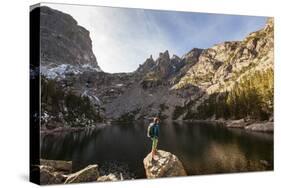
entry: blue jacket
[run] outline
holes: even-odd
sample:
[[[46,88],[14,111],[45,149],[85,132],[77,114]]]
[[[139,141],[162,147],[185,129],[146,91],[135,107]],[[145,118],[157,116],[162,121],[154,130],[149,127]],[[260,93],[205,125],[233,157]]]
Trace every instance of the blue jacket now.
[[[160,128],[159,124],[155,124],[153,123],[150,125],[153,133],[152,136],[152,138],[158,138],[159,136],[159,128],[160,130],[159,126]]]

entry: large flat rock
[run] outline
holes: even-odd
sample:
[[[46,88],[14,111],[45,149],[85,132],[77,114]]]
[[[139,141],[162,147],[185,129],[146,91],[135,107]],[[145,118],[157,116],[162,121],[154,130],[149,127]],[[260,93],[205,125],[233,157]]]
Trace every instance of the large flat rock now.
[[[52,160],[40,159],[40,165],[47,166],[49,166],[53,168],[57,171],[61,171],[67,173],[71,173],[72,171],[72,161],[55,160]]]
[[[65,182],[66,184],[69,183],[73,183],[90,182],[95,181],[97,180],[99,176],[98,165],[94,164],[96,165],[90,165],[83,169],[75,173],[69,175]]]

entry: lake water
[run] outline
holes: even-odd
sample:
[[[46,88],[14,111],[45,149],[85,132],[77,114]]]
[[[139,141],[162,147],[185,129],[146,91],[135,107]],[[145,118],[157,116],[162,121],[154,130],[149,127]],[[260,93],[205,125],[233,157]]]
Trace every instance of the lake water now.
[[[160,126],[160,136],[158,148],[175,154],[182,162],[188,174],[191,175],[238,172],[265,170],[273,170],[273,134],[250,132],[238,129],[230,129],[220,126],[216,126],[205,123],[175,122],[162,122]],[[63,133],[52,135],[42,135],[41,140],[41,158],[59,160],[73,160],[73,169],[78,170],[90,164],[98,164],[103,174],[115,171],[120,171],[127,176],[135,178],[145,178],[145,172],[143,166],[143,160],[150,151],[151,147],[151,141],[146,135],[146,130],[149,123],[137,122],[132,122],[125,125],[114,124],[100,129],[91,129],[79,132]]]

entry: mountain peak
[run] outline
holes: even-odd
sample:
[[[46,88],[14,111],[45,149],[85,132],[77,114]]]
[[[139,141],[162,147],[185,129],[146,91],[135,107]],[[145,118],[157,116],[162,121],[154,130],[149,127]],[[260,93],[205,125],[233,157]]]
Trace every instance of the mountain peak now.
[[[269,19],[268,17],[266,24],[266,28],[268,26],[273,27],[274,23],[274,19],[275,18],[271,17]]]
[[[159,53],[159,58],[170,59],[169,51],[167,49],[164,53],[162,52]]]
[[[177,55],[173,54],[173,57],[172,55],[171,60],[180,60],[180,59]]]
[[[98,66],[96,58],[92,50],[92,41],[90,37],[90,32],[86,29],[78,24],[78,22],[70,15],[54,9],[50,8],[46,6],[41,7],[35,8],[40,10],[40,30],[41,36],[40,40],[41,46],[41,61],[43,66],[52,67],[56,67],[61,65],[66,64],[73,66],[81,67],[85,65],[94,69],[100,69],[100,67]]]

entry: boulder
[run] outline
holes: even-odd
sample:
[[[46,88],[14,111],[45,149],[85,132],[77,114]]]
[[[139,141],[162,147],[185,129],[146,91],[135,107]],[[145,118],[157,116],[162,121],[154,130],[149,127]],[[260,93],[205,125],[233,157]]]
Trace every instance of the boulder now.
[[[147,155],[143,161],[144,166],[147,178],[151,179],[152,178],[167,177],[182,176],[186,176],[187,174],[180,160],[174,155],[169,152],[164,151],[162,150],[158,150],[156,155],[160,158],[157,160],[152,160],[152,158],[151,153]]]
[[[111,172],[110,174],[102,176],[101,176],[96,180],[99,181],[103,182],[106,181],[118,181],[117,177],[113,174]]]
[[[90,182],[97,180],[99,176],[98,165],[94,164],[95,165],[90,165],[83,169],[75,173],[68,175],[67,180],[66,178],[65,184],[70,183]]]
[[[39,168],[40,168],[40,184],[42,185],[59,184],[63,183],[65,181],[66,177],[60,172],[56,172],[56,169],[52,167],[48,166],[41,165]]]
[[[68,161],[56,160],[52,160],[40,159],[40,165],[51,167],[56,171],[60,171],[66,173],[71,173],[72,171],[72,161]]]
[[[85,168],[84,168],[77,172],[73,173],[71,173],[72,169],[72,161],[66,161],[52,160],[40,159],[40,165],[38,166],[40,170],[40,184],[44,185],[70,183],[90,182],[95,181],[117,181],[118,179],[115,175],[111,173],[107,175],[101,176],[99,177],[98,165],[97,164],[91,165],[89,165]],[[120,180],[123,180],[122,176]]]

